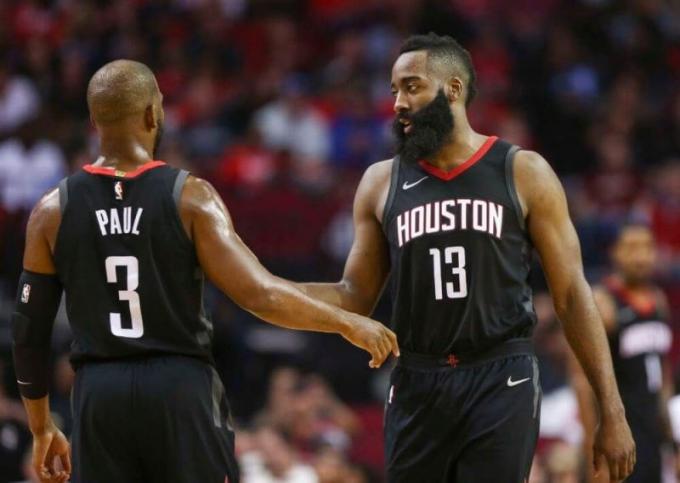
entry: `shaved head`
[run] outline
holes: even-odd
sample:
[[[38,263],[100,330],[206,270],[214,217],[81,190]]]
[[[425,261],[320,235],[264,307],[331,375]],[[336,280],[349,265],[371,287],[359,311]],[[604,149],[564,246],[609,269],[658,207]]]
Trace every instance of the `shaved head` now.
[[[91,117],[97,123],[103,124],[114,123],[125,119],[134,114],[141,113],[148,107],[154,105],[160,94],[156,80],[151,70],[145,65],[139,62],[128,60],[116,60],[105,65],[96,72],[90,80],[87,92],[87,99]]]

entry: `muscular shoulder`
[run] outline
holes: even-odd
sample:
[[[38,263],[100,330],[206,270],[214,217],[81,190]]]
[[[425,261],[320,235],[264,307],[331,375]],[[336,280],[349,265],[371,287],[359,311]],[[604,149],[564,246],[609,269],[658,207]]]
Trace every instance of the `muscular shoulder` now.
[[[363,174],[360,184],[360,189],[362,189],[368,194],[374,195],[387,185],[389,184],[393,162],[393,159],[386,160],[377,162],[369,166]]]
[[[212,184],[201,178],[189,175],[186,180],[182,192],[180,200],[180,212],[196,213],[207,209],[209,204],[218,196],[216,191]]]
[[[61,213],[58,189],[53,189],[40,199],[32,211],[29,218],[26,231],[26,241],[23,260],[24,269],[39,273],[51,274],[56,273],[53,258],[57,235],[61,219]]]
[[[181,220],[187,234],[192,241],[194,238],[194,224],[197,219],[212,220],[223,222],[230,223],[230,217],[219,195],[211,183],[201,178],[190,175],[186,179],[179,202],[179,211]]]
[[[40,199],[33,209],[30,215],[27,229],[36,233],[40,233],[47,238],[53,248],[54,244],[61,219],[61,212],[59,192],[58,188],[53,188]]]
[[[539,154],[533,151],[522,150],[517,152],[513,166],[515,183],[522,208],[526,217],[534,206],[549,204],[563,200],[564,194],[560,181],[549,163]]]

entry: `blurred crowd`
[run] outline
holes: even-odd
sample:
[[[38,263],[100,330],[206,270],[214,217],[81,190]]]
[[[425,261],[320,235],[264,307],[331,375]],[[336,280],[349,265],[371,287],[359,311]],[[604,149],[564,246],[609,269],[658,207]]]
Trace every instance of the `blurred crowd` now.
[[[0,387],[0,481],[31,480],[26,458],[30,439],[15,388],[9,348],[9,320],[21,265],[24,231],[29,211],[42,194],[64,176],[96,158],[96,140],[88,118],[85,91],[90,75],[114,57],[140,60],[153,68],[163,93],[166,119],[159,158],[210,180],[222,194],[243,239],[273,273],[297,280],[337,280],[352,241],[351,201],[361,172],[371,163],[391,156],[392,99],[389,83],[391,66],[401,41],[411,33],[451,34],[471,51],[479,81],[479,94],[470,110],[472,127],[540,152],[551,162],[563,181],[580,237],[589,280],[596,283],[608,270],[608,246],[618,225],[631,219],[651,225],[660,248],[658,279],[670,297],[677,336],[680,324],[680,5],[662,0],[222,0],[8,0],[0,3],[0,351],[3,383]],[[381,482],[382,452],[382,407],[388,370],[369,371],[366,356],[333,336],[284,331],[260,323],[209,288],[207,296],[216,328],[216,360],[231,400],[245,482]],[[533,482],[580,481],[579,424],[564,372],[567,349],[537,265],[535,284],[540,322],[536,334],[545,394],[543,432]],[[68,396],[73,376],[67,361],[69,333],[63,312],[56,323],[53,403],[67,432],[70,427]],[[390,304],[382,300],[375,317],[388,321]],[[674,345],[673,361],[680,359],[680,344]]]

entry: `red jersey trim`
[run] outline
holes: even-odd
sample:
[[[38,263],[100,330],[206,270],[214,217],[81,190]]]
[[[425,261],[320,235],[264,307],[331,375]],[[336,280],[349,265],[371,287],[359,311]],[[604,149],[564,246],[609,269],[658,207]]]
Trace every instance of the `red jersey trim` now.
[[[162,161],[155,160],[146,163],[133,171],[129,172],[125,172],[109,167],[104,167],[94,166],[90,164],[83,166],[83,169],[89,173],[97,175],[102,175],[114,177],[129,178],[133,178],[138,176],[149,170],[167,164]]]
[[[419,164],[423,170],[432,175],[445,181],[449,181],[458,176],[478,162],[489,150],[499,137],[496,136],[490,136],[476,152],[467,160],[450,171],[445,171],[428,163],[427,161],[423,160],[419,161]]]
[[[619,296],[625,302],[635,310],[642,316],[650,316],[657,308],[657,300],[653,291],[649,290],[647,294],[641,299],[637,299],[633,297],[629,289],[625,286],[621,280],[615,277],[610,277],[606,280],[605,284],[614,294]]]

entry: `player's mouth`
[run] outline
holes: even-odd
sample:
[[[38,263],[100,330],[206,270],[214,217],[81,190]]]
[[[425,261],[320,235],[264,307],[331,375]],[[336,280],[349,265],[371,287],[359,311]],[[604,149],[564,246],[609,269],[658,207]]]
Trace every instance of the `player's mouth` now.
[[[403,131],[407,134],[411,132],[413,128],[411,121],[405,118],[399,118],[399,122],[404,126]]]

